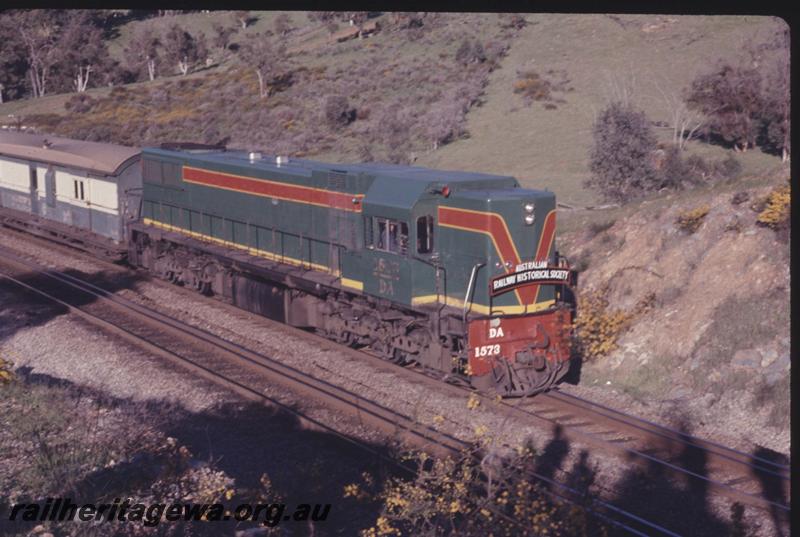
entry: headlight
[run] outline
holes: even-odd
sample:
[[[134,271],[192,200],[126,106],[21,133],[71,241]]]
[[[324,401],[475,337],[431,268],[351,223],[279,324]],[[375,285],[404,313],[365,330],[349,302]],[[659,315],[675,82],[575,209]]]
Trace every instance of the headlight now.
[[[524,217],[524,218],[526,225],[531,225],[533,224],[535,219],[534,215],[530,214],[529,214]]]
[[[533,204],[529,203],[527,204],[525,204],[524,209],[527,213],[532,214],[534,211],[535,207]]]

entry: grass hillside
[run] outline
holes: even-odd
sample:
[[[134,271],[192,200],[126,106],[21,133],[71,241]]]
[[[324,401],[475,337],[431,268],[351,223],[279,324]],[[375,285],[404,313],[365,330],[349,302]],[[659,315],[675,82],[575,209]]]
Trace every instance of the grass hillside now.
[[[13,113],[41,131],[134,145],[176,139],[212,142],[229,137],[229,145],[337,161],[381,160],[410,161],[435,168],[472,170],[515,175],[527,186],[553,189],[564,203],[581,206],[599,203],[598,194],[585,188],[594,117],[609,101],[624,92],[656,122],[669,119],[661,92],[678,95],[699,72],[708,70],[718,58],[734,58],[748,38],[757,40],[782,21],[768,17],[712,16],[526,14],[527,27],[511,30],[504,14],[440,14],[429,18],[414,34],[391,27],[389,14],[376,19],[386,28],[370,38],[332,44],[327,30],[301,12],[289,12],[293,30],[283,39],[290,53],[291,80],[267,99],[258,99],[255,75],[229,50],[210,48],[211,65],[183,77],[173,75],[121,87],[89,89],[87,102],[78,109],[64,107],[74,93],[0,104],[0,118]],[[151,24],[162,31],[175,22],[191,32],[211,36],[213,23],[235,24],[230,12],[183,14],[129,22],[119,27],[108,50],[118,60],[138,25]],[[552,91],[555,101],[526,103],[513,89],[520,72],[533,72],[560,85]],[[754,149],[738,156],[745,176],[762,176],[781,164],[778,158]],[[344,95],[356,114],[351,124],[327,125],[323,114],[327,96]],[[493,61],[465,66],[454,60],[460,44],[467,37],[482,43]],[[246,35],[271,30],[278,12],[253,12],[251,24],[231,39],[243,43]],[[691,141],[688,150],[713,159],[726,155],[725,148]],[[659,127],[659,136],[667,142],[672,130]]]
[[[668,117],[661,95],[654,84],[659,83],[665,92],[680,92],[698,73],[709,68],[716,59],[736,56],[744,40],[760,34],[777,22],[765,17],[692,16],[579,15],[540,14],[526,16],[531,24],[519,33],[501,67],[493,73],[486,91],[485,104],[471,111],[466,122],[471,138],[457,141],[421,159],[421,163],[437,167],[491,171],[515,175],[531,186],[547,187],[556,192],[564,202],[585,205],[597,202],[595,193],[583,189],[581,184],[588,174],[588,156],[592,141],[591,130],[595,115],[615,96],[614,86],[632,86],[632,99],[654,121],[666,121]],[[537,102],[528,107],[511,91],[519,70],[533,69],[543,74],[549,70],[564,70],[574,91],[563,92],[562,98],[567,102],[550,111]],[[757,174],[779,163],[778,159],[757,151],[743,155],[742,162],[745,173]],[[723,149],[702,144],[691,144],[690,150],[713,158],[725,153]],[[672,135],[670,129],[660,129],[665,141]]]

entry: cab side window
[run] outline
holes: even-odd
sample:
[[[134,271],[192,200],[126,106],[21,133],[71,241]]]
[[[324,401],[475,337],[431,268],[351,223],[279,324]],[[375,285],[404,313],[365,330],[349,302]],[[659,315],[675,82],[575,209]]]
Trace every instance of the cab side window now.
[[[432,216],[422,216],[417,219],[417,252],[421,254],[431,253],[433,249],[433,230],[434,220]]]
[[[373,222],[374,236],[367,238],[372,239],[371,244],[378,250],[402,254],[406,254],[408,247],[408,223],[390,219],[374,217]]]

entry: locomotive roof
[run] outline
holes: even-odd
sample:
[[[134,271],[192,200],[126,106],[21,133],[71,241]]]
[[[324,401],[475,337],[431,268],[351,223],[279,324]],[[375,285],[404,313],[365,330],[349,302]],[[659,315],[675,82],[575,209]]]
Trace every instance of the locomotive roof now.
[[[17,132],[0,132],[0,155],[84,170],[103,175],[117,175],[125,165],[139,155],[140,150],[136,148],[113,144],[74,140],[57,136],[33,134]]]
[[[433,182],[464,183],[480,181],[501,181],[507,186],[518,183],[513,177],[476,172],[441,170],[414,166],[379,163],[337,164],[299,158],[289,158],[287,163],[276,164],[276,156],[264,154],[253,162],[249,161],[249,152],[233,150],[180,150],[156,148],[145,148],[145,152],[173,156],[180,156],[223,165],[248,166],[256,169],[272,171],[305,177],[311,177],[312,172],[337,172],[351,174],[362,173],[375,176],[389,176],[427,184]]]

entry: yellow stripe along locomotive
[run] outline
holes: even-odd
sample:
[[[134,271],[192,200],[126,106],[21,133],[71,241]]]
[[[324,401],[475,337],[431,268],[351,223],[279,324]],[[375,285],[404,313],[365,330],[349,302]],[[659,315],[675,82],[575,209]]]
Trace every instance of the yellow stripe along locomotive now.
[[[125,224],[128,262],[178,284],[227,299],[238,306],[291,325],[314,330],[338,342],[356,347],[365,347],[398,364],[413,362],[465,379],[481,389],[507,396],[532,394],[550,387],[568,371],[574,301],[570,288],[574,274],[555,250],[555,196],[551,192],[521,188],[513,177],[382,164],[334,165],[302,159],[277,157],[194,144],[167,144],[141,150],[141,190],[129,189],[131,195],[141,195],[139,216]]]

